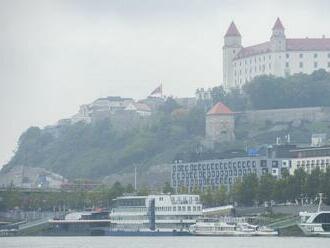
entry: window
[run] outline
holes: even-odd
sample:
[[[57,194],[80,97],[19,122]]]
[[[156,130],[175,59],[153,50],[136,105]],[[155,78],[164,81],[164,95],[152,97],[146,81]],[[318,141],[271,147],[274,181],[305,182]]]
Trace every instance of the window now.
[[[299,65],[300,68],[303,68],[303,62],[300,62]]]
[[[330,62],[328,62],[328,68],[330,68]]]
[[[286,62],[286,68],[289,68],[289,62]]]
[[[314,58],[317,58],[318,56],[318,54],[316,52],[314,55]]]
[[[286,56],[287,60],[290,56],[290,54],[287,53]]]
[[[298,57],[303,58],[303,54],[302,53],[298,55],[300,56]]]
[[[330,58],[330,53],[328,53],[328,58]]]
[[[314,68],[317,68],[318,67],[318,63],[316,62],[314,62]]]

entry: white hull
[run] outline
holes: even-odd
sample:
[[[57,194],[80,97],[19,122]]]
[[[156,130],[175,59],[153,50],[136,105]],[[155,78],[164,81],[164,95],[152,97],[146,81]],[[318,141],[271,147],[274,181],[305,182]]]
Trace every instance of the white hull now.
[[[306,236],[313,236],[326,237],[330,237],[330,232],[326,231],[323,230],[322,225],[318,224],[306,224],[302,223],[304,224],[299,224],[298,226],[303,232]]]

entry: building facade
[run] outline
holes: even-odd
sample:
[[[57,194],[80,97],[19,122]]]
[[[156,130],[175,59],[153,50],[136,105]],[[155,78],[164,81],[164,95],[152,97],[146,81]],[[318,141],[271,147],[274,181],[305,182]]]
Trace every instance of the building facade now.
[[[238,158],[218,159],[193,162],[179,162],[172,164],[171,173],[171,186],[177,191],[182,188],[186,188],[191,193],[195,188],[203,191],[209,188],[214,189],[224,186],[228,189],[238,180],[240,180],[245,176],[251,174],[256,174],[258,177],[269,173],[276,177],[280,177],[282,166],[282,159],[269,159],[265,157],[240,157]]]
[[[232,22],[224,37],[223,56],[223,84],[226,89],[237,88],[241,88],[246,82],[250,81],[255,77],[261,75],[272,75],[282,77],[298,73],[302,73],[311,74],[314,70],[324,69],[330,72],[330,39],[325,37],[317,38],[286,38],[285,28],[278,17],[272,29],[272,34],[270,40],[256,45],[245,47],[242,46],[242,38],[235,24]]]

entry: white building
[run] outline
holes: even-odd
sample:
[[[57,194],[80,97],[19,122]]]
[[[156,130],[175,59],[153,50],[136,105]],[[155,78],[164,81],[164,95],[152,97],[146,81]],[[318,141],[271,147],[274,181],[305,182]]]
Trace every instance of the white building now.
[[[223,84],[226,89],[235,88],[241,88],[247,82],[260,75],[273,75],[281,77],[298,73],[302,73],[311,74],[313,71],[321,69],[330,70],[330,38],[320,37],[322,38],[286,38],[285,28],[278,17],[272,29],[272,34],[270,40],[256,45],[245,47],[242,46],[241,35],[233,21],[224,37],[223,56]]]
[[[144,117],[152,115],[151,114],[151,109],[147,104],[139,102],[131,102],[133,103],[129,103],[125,109],[127,111],[131,111],[136,113],[140,116]]]

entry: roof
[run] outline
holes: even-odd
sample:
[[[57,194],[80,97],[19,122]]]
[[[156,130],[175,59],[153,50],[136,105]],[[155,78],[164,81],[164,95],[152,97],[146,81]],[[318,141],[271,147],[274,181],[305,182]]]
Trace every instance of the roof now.
[[[277,18],[277,19],[272,29],[272,30],[279,29],[284,29],[284,27],[280,19],[281,18]]]
[[[260,54],[271,52],[270,44],[269,40],[268,42],[266,42],[252,46],[246,47],[241,49],[239,53],[236,55],[234,59],[238,59],[243,57],[247,57],[255,55]]]
[[[238,30],[234,22],[231,22],[231,23],[225,35],[225,37],[232,36],[241,36],[241,35]]]
[[[207,115],[230,115],[234,113],[229,109],[231,108],[229,108],[221,102],[219,102],[213,106],[208,112]]]
[[[294,39],[286,39],[286,50],[289,51],[330,51],[330,38],[298,38]],[[241,49],[239,53],[236,55],[234,59],[238,59],[242,58],[271,52],[271,44],[269,41],[263,43],[252,46],[246,47]]]
[[[300,38],[297,39],[287,39],[286,42],[286,46],[288,51],[320,51],[329,50],[330,52],[330,38]]]
[[[137,103],[133,103],[136,109],[136,110],[141,111],[151,112],[151,108],[146,104],[145,103],[135,102]]]

